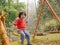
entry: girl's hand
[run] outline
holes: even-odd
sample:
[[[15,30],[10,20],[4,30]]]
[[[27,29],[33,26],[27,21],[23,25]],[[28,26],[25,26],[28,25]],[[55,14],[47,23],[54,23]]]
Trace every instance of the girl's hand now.
[[[17,26],[18,25],[14,24],[14,27],[17,28]]]
[[[26,18],[24,19],[25,23],[28,23],[28,19]]]
[[[28,23],[28,20],[25,22]]]
[[[28,23],[28,21],[25,22]]]

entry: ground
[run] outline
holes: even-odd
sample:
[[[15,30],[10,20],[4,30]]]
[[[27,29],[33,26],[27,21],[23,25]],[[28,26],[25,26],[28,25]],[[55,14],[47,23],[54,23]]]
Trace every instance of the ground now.
[[[42,36],[36,36],[36,37],[33,41],[31,37],[31,40],[32,44],[35,45],[60,45],[60,33],[55,33],[57,34],[49,34]],[[20,41],[18,40],[19,41],[11,42],[11,45],[20,45]],[[26,45],[26,41],[25,40],[25,45]]]

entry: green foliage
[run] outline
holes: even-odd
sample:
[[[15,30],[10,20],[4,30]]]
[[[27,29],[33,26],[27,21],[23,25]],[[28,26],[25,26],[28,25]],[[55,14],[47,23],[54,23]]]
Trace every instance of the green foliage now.
[[[60,24],[57,23],[56,27],[59,31],[60,29]]]
[[[7,13],[6,20],[6,25],[9,26],[9,22],[13,22],[18,15],[18,14],[20,11],[24,11],[25,9],[25,3],[21,2],[15,2],[14,4],[14,0],[0,0],[0,10],[2,10],[6,12]],[[18,4],[17,5],[17,3],[18,3]]]
[[[47,31],[56,30],[60,30],[60,24],[56,21],[53,19],[53,20],[46,22],[44,28],[43,25],[41,26],[42,30]],[[43,28],[42,29],[42,27],[43,27]]]
[[[7,16],[6,17],[6,23],[8,26],[9,22],[15,21],[14,20],[17,16],[17,10],[13,9],[9,11]]]
[[[23,2],[19,3],[18,5],[16,4],[14,4],[14,8],[18,10],[19,11],[24,11],[25,9],[25,5],[26,7],[25,3],[21,3]]]

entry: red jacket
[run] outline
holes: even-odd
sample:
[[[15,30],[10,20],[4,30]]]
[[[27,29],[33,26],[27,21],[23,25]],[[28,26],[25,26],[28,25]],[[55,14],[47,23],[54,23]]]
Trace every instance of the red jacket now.
[[[24,30],[25,30],[25,24],[26,24],[24,20],[19,18],[18,17],[15,21],[14,25],[17,26],[17,29]]]

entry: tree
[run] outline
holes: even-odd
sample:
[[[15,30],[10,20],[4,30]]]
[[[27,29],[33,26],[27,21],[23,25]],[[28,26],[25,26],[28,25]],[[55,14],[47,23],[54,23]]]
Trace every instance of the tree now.
[[[2,11],[0,11],[0,36],[1,34],[0,38],[1,38],[0,40],[2,41],[2,45],[10,45],[9,42],[9,38],[8,38],[5,26],[5,16],[6,14]],[[3,37],[1,37],[1,36],[2,36]],[[1,43],[1,42],[0,41],[0,43]]]

